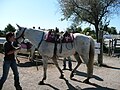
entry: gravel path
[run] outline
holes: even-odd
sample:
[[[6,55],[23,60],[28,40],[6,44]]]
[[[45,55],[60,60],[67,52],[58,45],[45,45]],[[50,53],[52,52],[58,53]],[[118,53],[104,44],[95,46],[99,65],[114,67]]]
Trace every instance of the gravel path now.
[[[70,80],[69,76],[71,71],[67,70],[64,70],[65,79],[59,79],[60,74],[55,66],[52,62],[53,61],[49,61],[47,75],[47,80],[44,82],[47,84],[43,85],[38,85],[38,82],[42,79],[43,73],[43,69],[41,64],[38,65],[39,70],[36,69],[35,64],[31,64],[28,59],[24,58],[20,58],[18,59],[22,62],[21,63],[18,67],[20,76],[21,87],[22,85],[23,90],[120,90],[120,58],[119,58],[104,56],[104,60],[103,62],[108,66],[100,67],[94,65],[94,75],[92,79],[90,79],[91,84],[86,84],[81,82],[86,79],[87,74],[86,73],[86,66],[85,64],[81,64],[81,65],[77,70],[74,77],[74,80]],[[12,70],[10,70],[7,81],[6,81],[4,85],[3,90],[15,90],[13,81],[13,75],[11,71]],[[2,74],[2,64],[3,54],[0,54],[0,78]],[[62,69],[62,62],[63,61],[59,60],[59,64]],[[73,68],[76,64],[76,63],[73,59],[72,65],[73,63]]]

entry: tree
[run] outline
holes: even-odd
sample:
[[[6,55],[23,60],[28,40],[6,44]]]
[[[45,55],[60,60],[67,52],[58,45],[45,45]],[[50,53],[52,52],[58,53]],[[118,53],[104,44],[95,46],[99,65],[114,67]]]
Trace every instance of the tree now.
[[[115,27],[105,27],[107,28],[102,30],[106,32],[105,33],[111,34],[115,34],[116,36],[117,32],[117,31]]]
[[[77,32],[82,33],[82,28],[81,27],[77,27]]]
[[[91,36],[94,38],[96,38],[95,35],[96,34],[94,30],[90,30],[92,29],[89,27],[85,28],[82,32],[83,34]]]
[[[81,27],[77,27],[76,24],[73,24],[68,28],[67,29],[68,32],[78,33],[82,33],[82,28]]]
[[[5,29],[4,28],[5,33],[10,32],[15,32],[16,29],[10,24],[9,23]]]
[[[88,35],[90,34],[91,30],[91,29],[92,28],[88,27],[83,30],[83,34]]]
[[[0,30],[0,37],[4,37],[5,36],[4,31]]]
[[[117,34],[117,31],[115,27],[111,27],[110,30],[109,32],[108,30],[109,34]]]
[[[65,20],[71,20],[76,23],[79,24],[83,22],[86,22],[93,25],[95,27],[97,40],[98,42],[98,33],[100,29],[100,25],[102,21],[102,23],[105,22],[103,23],[107,22],[106,23],[108,22],[108,17],[112,15],[113,14],[114,14],[120,10],[116,9],[118,8],[120,4],[120,0],[58,0],[59,5],[61,10],[61,12],[64,16],[65,17],[61,20],[67,19]]]

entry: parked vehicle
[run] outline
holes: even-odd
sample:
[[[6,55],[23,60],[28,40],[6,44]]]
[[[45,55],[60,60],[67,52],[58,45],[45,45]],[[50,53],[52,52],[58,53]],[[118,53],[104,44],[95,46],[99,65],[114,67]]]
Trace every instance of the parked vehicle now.
[[[6,40],[5,37],[0,37],[0,53],[4,52],[3,51],[3,44]]]
[[[2,44],[6,41],[5,37],[0,37],[0,44]]]
[[[105,35],[103,36],[104,44],[106,47],[107,48],[109,48],[110,41],[112,41],[112,36],[110,35]]]

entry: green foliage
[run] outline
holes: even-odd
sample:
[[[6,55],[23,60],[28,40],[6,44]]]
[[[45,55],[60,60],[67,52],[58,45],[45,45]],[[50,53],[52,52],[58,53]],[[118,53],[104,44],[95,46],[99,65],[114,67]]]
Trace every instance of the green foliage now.
[[[109,31],[108,30],[109,34],[117,34],[117,31],[115,27],[111,27]]]
[[[63,16],[64,14],[64,19],[73,21],[73,23],[75,23],[79,24],[83,22],[86,22],[90,24],[94,25],[96,32],[97,42],[98,40],[98,35],[99,29],[100,31],[99,24],[102,22],[107,22],[108,20],[108,16],[113,16],[111,15],[116,14],[117,10],[118,11],[120,10],[116,8],[118,8],[120,4],[120,0],[58,0],[58,4],[59,3],[62,14]]]
[[[105,31],[107,33],[116,35],[117,33],[117,31],[115,27],[105,27],[107,28],[102,30]]]
[[[80,27],[72,26],[69,28],[67,28],[68,33],[69,32],[78,33],[82,33],[82,28]]]
[[[10,32],[15,32],[16,28],[15,30],[15,26],[14,28],[11,24],[8,24],[6,28],[4,29],[5,33]]]
[[[88,27],[84,29],[82,33],[86,35],[88,35],[94,38],[95,40],[96,38],[96,33],[93,29],[92,31],[90,27]]]
[[[5,37],[5,32],[1,30],[0,31],[0,37]]]

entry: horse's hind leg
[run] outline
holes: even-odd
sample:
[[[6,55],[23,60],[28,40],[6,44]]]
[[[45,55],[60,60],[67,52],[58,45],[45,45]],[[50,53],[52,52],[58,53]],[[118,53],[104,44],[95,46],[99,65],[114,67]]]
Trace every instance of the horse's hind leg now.
[[[86,79],[82,82],[86,83],[89,83],[89,79],[93,76],[93,63],[94,63],[93,59],[89,59],[89,62],[86,64],[87,68],[87,79]]]
[[[54,63],[58,69],[61,75],[60,78],[63,79],[64,77],[63,72],[59,66],[57,60],[56,56],[55,58],[54,56],[52,59]]]
[[[74,54],[74,56],[77,61],[78,62],[76,66],[72,71],[70,75],[70,79],[73,79],[71,78],[75,75],[73,74],[80,65],[82,62],[81,58],[77,52]]]

